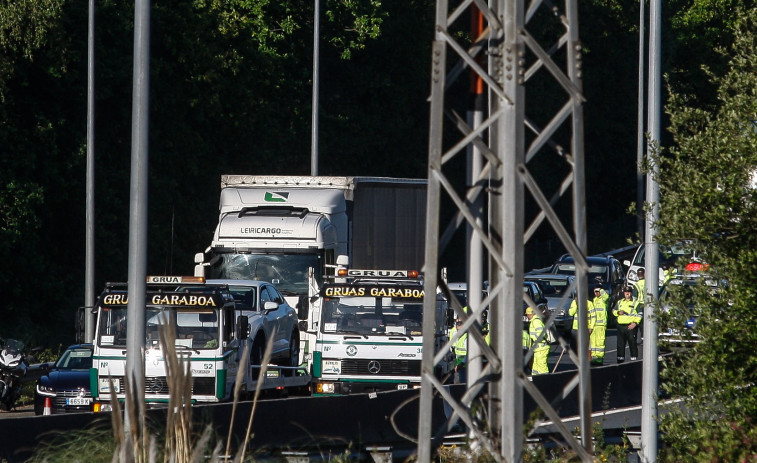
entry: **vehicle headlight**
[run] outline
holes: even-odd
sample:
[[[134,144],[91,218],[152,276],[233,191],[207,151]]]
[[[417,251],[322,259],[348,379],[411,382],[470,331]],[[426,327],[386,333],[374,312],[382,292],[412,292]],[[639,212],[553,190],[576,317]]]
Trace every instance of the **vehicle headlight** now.
[[[319,393],[334,393],[334,385],[331,383],[317,383],[316,386],[316,392]]]
[[[53,396],[55,396],[55,391],[53,387],[51,386],[42,385],[38,384],[36,387],[37,392],[42,395]]]

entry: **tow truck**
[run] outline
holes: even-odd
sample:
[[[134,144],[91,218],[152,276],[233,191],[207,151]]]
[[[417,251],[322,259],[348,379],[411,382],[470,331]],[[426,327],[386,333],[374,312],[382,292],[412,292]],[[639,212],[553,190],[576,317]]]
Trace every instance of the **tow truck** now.
[[[315,322],[316,338],[312,367],[313,395],[364,393],[420,387],[423,349],[423,303],[425,297],[433,297],[436,301],[434,343],[436,350],[441,349],[447,341],[451,319],[448,302],[441,294],[425,295],[422,275],[413,270],[366,270],[341,268],[333,279],[319,287],[310,275],[312,317]],[[441,378],[454,370],[454,357],[450,352],[445,361],[440,364],[435,373]]]
[[[252,356],[242,357],[245,350],[252,353],[254,328],[257,318],[240,300],[246,298],[242,295],[232,293],[227,284],[210,284],[202,277],[172,276],[147,276],[145,311],[145,399],[148,406],[157,406],[168,403],[170,391],[166,373],[166,361],[161,342],[161,325],[172,325],[176,334],[173,342],[178,356],[189,365],[192,377],[192,403],[213,403],[231,400],[238,369],[243,368],[242,391],[248,395],[256,390],[261,365],[253,365]],[[90,381],[94,411],[112,411],[112,399],[123,400],[125,395],[127,311],[128,296],[126,283],[107,283],[96,304],[97,321]],[[308,390],[311,378],[305,371],[297,367],[269,365],[260,388],[268,390]],[[235,292],[238,293],[241,282],[235,282]],[[265,306],[257,311],[265,311]]]

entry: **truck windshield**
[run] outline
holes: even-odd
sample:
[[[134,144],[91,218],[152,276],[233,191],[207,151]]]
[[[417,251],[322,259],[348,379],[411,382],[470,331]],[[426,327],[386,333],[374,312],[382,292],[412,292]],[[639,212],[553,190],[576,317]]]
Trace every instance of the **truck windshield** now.
[[[170,323],[174,326],[176,335],[175,345],[195,349],[215,349],[219,344],[219,329],[217,313],[213,312],[196,312],[183,310],[179,310],[149,308],[146,312],[146,325],[145,330],[147,347],[158,347],[160,343],[159,324]],[[99,320],[98,343],[101,346],[127,346],[127,308],[109,308],[102,309]]]
[[[256,254],[227,253],[219,254],[216,262],[210,266],[210,278],[215,279],[257,280],[270,282],[276,286],[282,294],[286,296],[307,294],[308,269],[312,267],[316,273],[316,280],[321,281],[323,263],[321,254],[313,254],[296,253],[288,254]]]
[[[384,297],[343,297],[339,298],[324,298],[322,331],[328,332],[353,333],[367,335],[403,334],[422,335],[422,304],[415,301],[411,303],[405,303],[400,300]]]

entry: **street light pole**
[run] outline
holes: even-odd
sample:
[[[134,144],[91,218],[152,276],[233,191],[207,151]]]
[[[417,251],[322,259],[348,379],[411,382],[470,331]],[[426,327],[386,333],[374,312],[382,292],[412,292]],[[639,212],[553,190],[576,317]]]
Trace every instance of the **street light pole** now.
[[[93,343],[95,328],[95,317],[92,310],[95,304],[95,287],[94,283],[95,275],[95,210],[94,206],[95,200],[95,174],[94,143],[94,70],[95,66],[94,57],[94,35],[95,7],[94,0],[89,0],[88,27],[87,119],[86,166],[86,187],[85,200],[86,204],[85,223],[85,290],[84,313],[84,342]]]
[[[657,324],[654,314],[654,310],[650,310],[646,304],[651,304],[653,309],[657,309],[659,280],[659,246],[657,242],[655,224],[659,219],[659,187],[657,180],[659,173],[659,165],[654,159],[653,155],[658,153],[660,137],[661,91],[661,0],[650,0],[650,11],[648,118],[649,141],[647,149],[647,155],[651,164],[651,171],[647,179],[647,202],[651,208],[646,217],[645,260],[646,273],[648,277],[645,286],[646,297],[644,315],[644,330],[647,341],[643,345],[644,350],[642,392],[641,436],[642,440],[641,457],[642,461],[652,463],[657,462],[657,439],[658,429],[657,422],[658,410],[657,401],[658,373]]]
[[[314,37],[313,41],[314,45],[313,58],[312,108],[311,156],[311,176],[318,176],[318,121],[319,99],[319,53],[320,19],[320,0],[314,0]]]

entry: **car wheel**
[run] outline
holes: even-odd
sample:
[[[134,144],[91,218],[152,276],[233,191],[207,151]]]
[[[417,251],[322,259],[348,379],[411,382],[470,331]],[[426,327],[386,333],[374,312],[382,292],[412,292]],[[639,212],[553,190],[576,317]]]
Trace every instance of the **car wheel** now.
[[[282,366],[293,367],[299,367],[300,347],[300,340],[299,335],[297,331],[293,331],[290,337],[289,346],[289,353],[288,358],[282,361],[281,364]],[[295,374],[295,370],[291,369],[285,369],[282,373],[286,376],[292,376]]]

